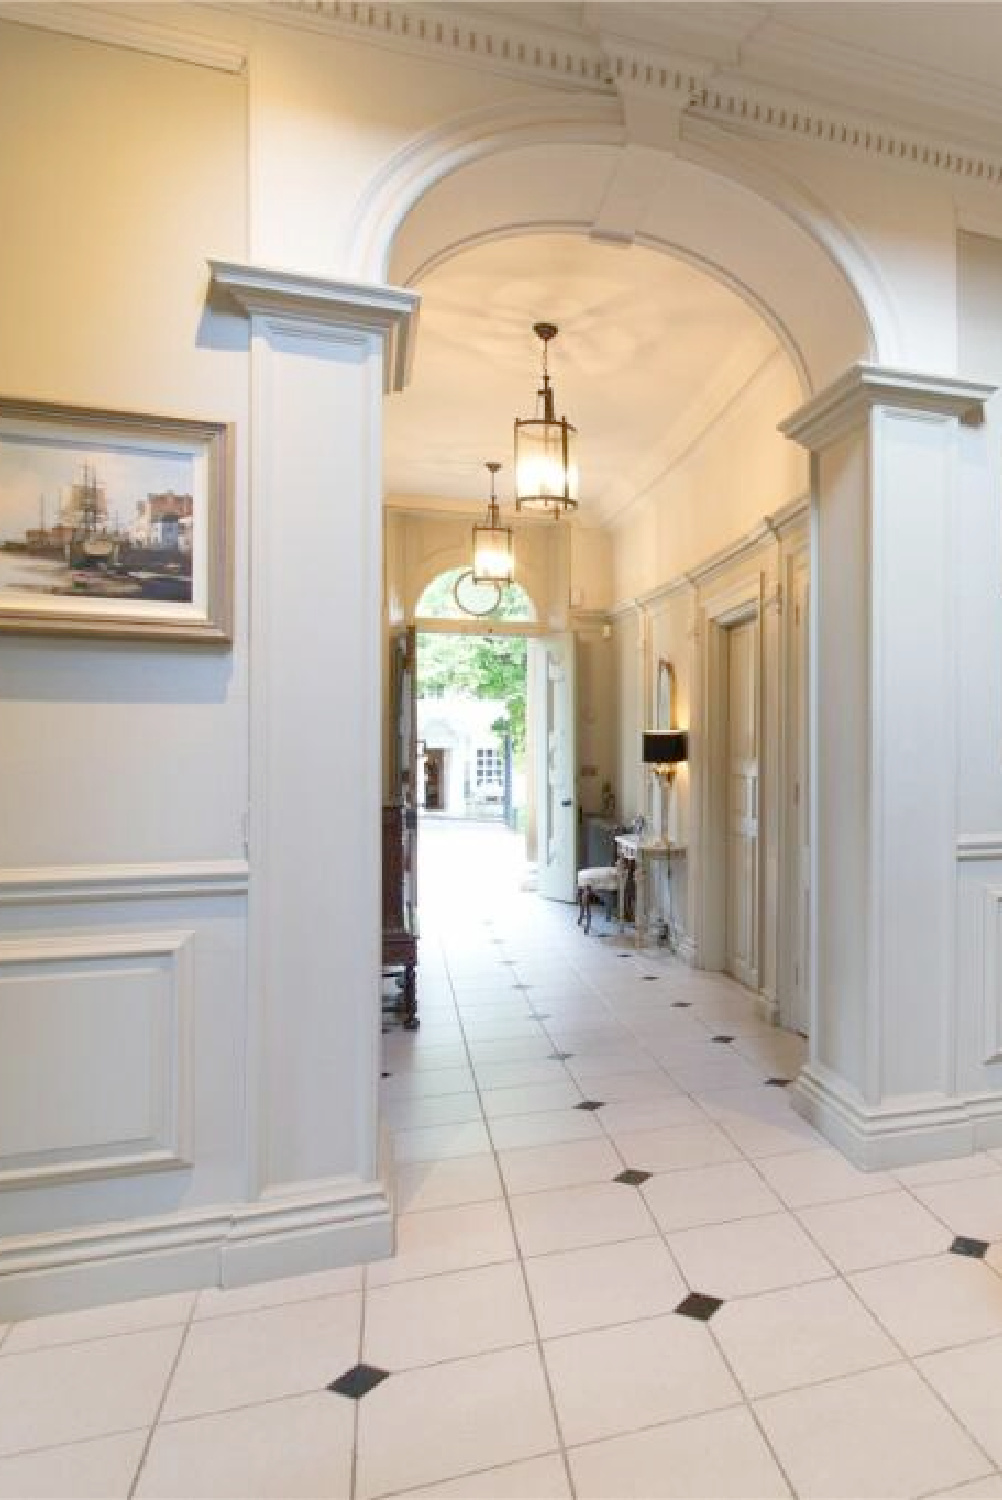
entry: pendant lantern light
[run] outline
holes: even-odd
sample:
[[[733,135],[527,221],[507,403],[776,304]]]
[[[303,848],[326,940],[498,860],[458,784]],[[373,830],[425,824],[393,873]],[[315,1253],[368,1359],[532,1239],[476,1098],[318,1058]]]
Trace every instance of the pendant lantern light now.
[[[501,526],[499,508],[495,493],[495,477],[502,465],[498,462],[487,462],[486,467],[490,474],[490,497],[485,524],[473,525],[473,582],[477,584],[492,583],[504,586],[513,582],[515,564],[512,528]]]
[[[577,432],[565,417],[556,418],[553,390],[548,373],[548,345],[558,332],[556,324],[540,322],[533,325],[533,330],[543,345],[542,383],[537,393],[537,412],[533,418],[516,418],[514,423],[516,509],[551,513],[555,518],[578,507],[578,469],[576,455]]]

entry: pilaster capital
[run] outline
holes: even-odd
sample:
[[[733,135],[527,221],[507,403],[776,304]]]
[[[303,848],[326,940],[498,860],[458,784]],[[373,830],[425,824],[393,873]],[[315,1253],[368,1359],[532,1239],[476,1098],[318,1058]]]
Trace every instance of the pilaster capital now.
[[[779,424],[779,432],[811,451],[820,451],[863,424],[874,408],[890,408],[920,412],[933,412],[969,423],[981,421],[985,402],[996,392],[994,386],[952,377],[941,377],[921,372],[895,369],[860,362],[851,366],[838,378]]]
[[[384,384],[387,392],[401,390],[408,382],[421,295],[411,290],[385,285],[336,280],[252,265],[210,260],[210,299],[233,302],[249,316],[262,315],[301,320],[382,335],[384,346]]]

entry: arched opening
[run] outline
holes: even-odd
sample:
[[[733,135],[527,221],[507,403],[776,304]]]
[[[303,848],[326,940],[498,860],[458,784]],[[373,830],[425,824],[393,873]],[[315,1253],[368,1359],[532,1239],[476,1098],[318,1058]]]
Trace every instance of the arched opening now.
[[[414,612],[416,621],[435,620],[457,620],[466,623],[475,618],[536,623],[537,610],[526,588],[517,581],[503,587],[473,584],[468,566],[456,566],[437,574],[423,589],[415,604]]]
[[[807,460],[776,431],[788,413],[852,362],[897,350],[895,324],[847,235],[779,182],[739,177],[706,147],[633,154],[604,122],[582,126],[577,139],[483,140],[400,180],[396,217],[374,195],[366,234],[393,280],[422,292],[422,327],[412,383],[386,408],[385,491],[402,542],[398,593],[417,617],[428,578],[465,554],[469,524],[481,508],[483,462],[508,459],[498,493],[509,508],[511,420],[531,408],[538,369],[531,324],[543,317],[561,328],[551,361],[559,407],[579,428],[582,487],[580,512],[558,525],[515,521],[518,576],[525,579],[555,651],[539,677],[541,701],[553,706],[548,671],[574,678],[573,734],[562,742],[575,764],[558,791],[552,756],[538,763],[538,805],[574,806],[571,868],[594,862],[594,828],[642,818],[647,832],[682,851],[677,864],[648,872],[649,936],[666,933],[674,950],[698,964],[727,969],[755,992],[768,1019],[800,1025],[788,975],[806,975],[809,952],[788,953],[795,925],[779,910],[785,891],[803,884],[810,834],[797,822],[778,768],[806,755],[807,695],[803,671],[793,691],[790,662],[806,660],[807,643],[771,621],[786,588],[808,595]],[[641,730],[689,728],[691,761],[669,782],[651,775],[640,758]],[[678,688],[664,723],[655,680],[667,663]],[[741,761],[743,813],[726,814],[736,762]]]

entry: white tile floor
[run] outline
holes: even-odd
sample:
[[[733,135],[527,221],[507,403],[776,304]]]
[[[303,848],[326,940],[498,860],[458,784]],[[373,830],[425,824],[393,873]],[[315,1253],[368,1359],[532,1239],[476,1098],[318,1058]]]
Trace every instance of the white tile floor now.
[[[758,1022],[748,995],[721,977],[692,972],[662,953],[637,953],[614,936],[581,936],[567,910],[524,896],[453,888],[446,907],[425,898],[420,1033],[386,1035],[384,1092],[399,1163],[399,1250],[393,1261],[247,1288],[171,1296],[0,1327],[0,1496],[309,1496],[367,1500],[398,1494],[496,1500],[686,1496],[1002,1496],[1002,1242],[982,1257],[951,1253],[954,1236],[1002,1241],[1002,1161],[992,1154],[893,1173],[859,1174],[792,1114],[784,1089],[765,1082],[794,1072],[803,1044]],[[360,1400],[329,1392],[326,1385],[361,1362],[390,1373]],[[675,1311],[692,1291],[723,1301],[707,1322]],[[625,1168],[651,1174],[638,1186],[614,1180]]]

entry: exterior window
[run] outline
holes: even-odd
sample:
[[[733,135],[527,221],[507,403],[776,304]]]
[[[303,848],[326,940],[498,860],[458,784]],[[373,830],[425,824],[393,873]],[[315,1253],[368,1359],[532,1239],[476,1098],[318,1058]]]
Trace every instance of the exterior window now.
[[[476,752],[476,784],[478,788],[490,783],[499,783],[503,781],[503,770],[501,752],[495,747],[479,747]]]

